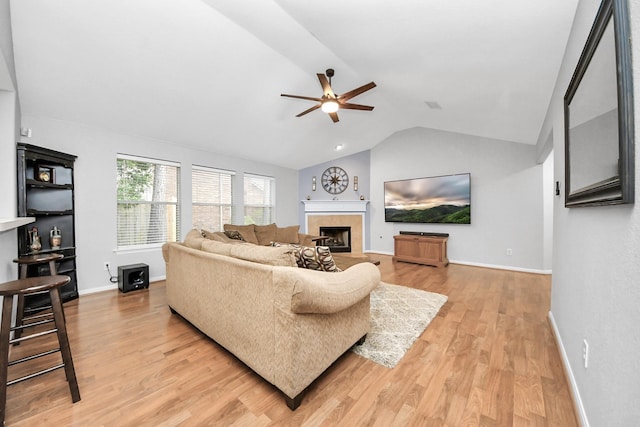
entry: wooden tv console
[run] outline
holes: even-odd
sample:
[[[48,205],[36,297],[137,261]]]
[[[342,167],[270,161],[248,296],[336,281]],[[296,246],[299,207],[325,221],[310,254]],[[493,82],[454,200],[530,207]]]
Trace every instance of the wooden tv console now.
[[[448,237],[442,236],[435,236],[424,233],[422,235],[408,234],[394,235],[394,252],[393,261],[400,261],[442,267],[447,266],[449,262],[447,256],[447,245]]]

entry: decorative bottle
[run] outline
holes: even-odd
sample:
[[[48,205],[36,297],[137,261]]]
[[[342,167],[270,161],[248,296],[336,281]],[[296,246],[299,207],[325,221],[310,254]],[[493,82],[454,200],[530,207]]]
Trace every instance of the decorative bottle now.
[[[42,246],[40,238],[37,227],[33,227],[29,232],[30,243],[29,248],[30,248],[32,252],[37,252],[41,250]]]
[[[60,231],[58,227],[54,226],[50,232],[49,241],[50,239],[50,247],[55,250],[60,249],[62,240],[62,236]]]

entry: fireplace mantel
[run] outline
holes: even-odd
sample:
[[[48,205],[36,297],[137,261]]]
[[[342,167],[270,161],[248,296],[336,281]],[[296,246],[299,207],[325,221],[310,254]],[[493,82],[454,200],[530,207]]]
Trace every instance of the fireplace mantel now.
[[[305,213],[316,212],[366,212],[367,208],[368,200],[301,200],[305,207],[304,211]]]

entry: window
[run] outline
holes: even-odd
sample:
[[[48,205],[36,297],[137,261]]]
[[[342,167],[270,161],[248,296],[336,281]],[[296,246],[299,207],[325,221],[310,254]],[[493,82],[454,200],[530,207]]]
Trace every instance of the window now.
[[[210,231],[222,231],[224,223],[232,224],[233,200],[233,182],[232,178],[235,173],[230,171],[218,170],[211,168],[196,166],[192,166],[192,224],[194,228],[203,229]]]
[[[142,247],[158,246],[166,242],[175,241],[180,234],[179,193],[179,179],[180,171],[179,164],[175,163],[118,154],[117,160],[117,245],[119,249],[130,249]]]
[[[249,224],[266,225],[275,222],[274,206],[275,204],[275,178],[256,175],[244,174],[244,223]]]

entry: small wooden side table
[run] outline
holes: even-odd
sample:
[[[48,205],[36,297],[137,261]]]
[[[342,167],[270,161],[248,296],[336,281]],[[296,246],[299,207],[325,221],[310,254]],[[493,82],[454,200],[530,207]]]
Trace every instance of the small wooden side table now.
[[[20,270],[19,279],[27,279],[28,269],[29,265],[45,263],[49,263],[49,269],[52,276],[57,274],[56,261],[57,261],[65,257],[61,254],[57,253],[45,253],[41,254],[36,254],[21,256],[12,261],[20,265]],[[24,294],[20,293],[18,296],[18,301],[16,311],[16,321],[15,326],[22,326],[25,314],[24,303]],[[20,338],[23,329],[17,329],[14,333],[14,338]],[[19,345],[19,341],[14,344]]]
[[[0,425],[4,424],[6,404],[6,392],[8,386],[64,367],[66,377],[74,403],[81,400],[66,329],[66,323],[60,295],[60,288],[70,282],[70,276],[54,275],[52,276],[42,276],[16,280],[0,284],[0,294],[3,298],[0,332]],[[20,338],[10,339],[10,332],[20,330],[36,325],[34,324],[11,326],[11,318],[13,306],[13,296],[22,296],[42,292],[49,292],[52,306],[53,319],[37,322],[37,325],[43,325],[54,321],[55,326],[51,329],[37,332]],[[33,338],[37,338],[50,333],[57,333],[59,348],[46,351],[30,356],[15,360],[9,361],[10,346],[17,341],[24,341]],[[60,350],[62,357],[62,363],[16,379],[7,383],[9,366],[21,363],[52,354]]]

